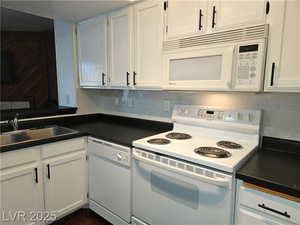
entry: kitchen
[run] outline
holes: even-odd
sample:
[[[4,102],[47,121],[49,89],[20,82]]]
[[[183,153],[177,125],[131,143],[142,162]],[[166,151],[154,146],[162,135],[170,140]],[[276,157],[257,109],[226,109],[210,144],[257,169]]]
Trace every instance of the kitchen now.
[[[49,110],[13,110],[6,116],[1,115],[1,224],[69,224],[94,224],[91,222],[84,223],[85,217],[92,217],[96,224],[166,225],[173,224],[300,224],[300,178],[299,174],[300,146],[300,73],[299,58],[300,28],[298,24],[300,1],[283,0],[231,1],[220,0],[208,1],[147,1],[104,1],[83,3],[77,2],[48,2],[44,3],[4,1],[2,6],[7,9],[53,19],[53,33],[56,63],[58,108]]]

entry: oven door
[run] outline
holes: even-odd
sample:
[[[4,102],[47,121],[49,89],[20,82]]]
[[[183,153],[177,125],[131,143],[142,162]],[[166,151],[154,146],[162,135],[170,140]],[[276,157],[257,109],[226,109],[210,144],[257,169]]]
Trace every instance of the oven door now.
[[[233,192],[233,180],[231,176],[205,168],[203,168],[184,162],[137,149],[133,149],[133,216],[151,225],[183,225],[210,224],[214,225],[221,224],[233,224]]]

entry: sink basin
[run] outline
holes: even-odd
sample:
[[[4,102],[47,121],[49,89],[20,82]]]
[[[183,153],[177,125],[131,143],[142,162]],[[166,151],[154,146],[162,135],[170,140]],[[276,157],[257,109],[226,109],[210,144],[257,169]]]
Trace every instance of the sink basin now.
[[[78,133],[79,132],[68,128],[58,126],[54,126],[52,127],[47,127],[38,129],[34,129],[20,130],[3,133],[0,136],[0,147],[6,146],[18,143],[34,141],[35,140],[47,139],[48,138],[60,136],[74,133]]]

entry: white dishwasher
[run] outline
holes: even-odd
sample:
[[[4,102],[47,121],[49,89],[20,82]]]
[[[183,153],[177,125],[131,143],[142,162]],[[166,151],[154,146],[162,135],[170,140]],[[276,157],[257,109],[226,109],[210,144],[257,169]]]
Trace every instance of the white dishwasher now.
[[[130,169],[131,165],[130,148],[111,143],[101,140],[95,138],[89,137],[88,142],[89,164],[89,207],[98,214],[110,222],[115,225],[125,225],[130,224],[131,208],[131,191],[130,187],[131,181],[131,171]]]

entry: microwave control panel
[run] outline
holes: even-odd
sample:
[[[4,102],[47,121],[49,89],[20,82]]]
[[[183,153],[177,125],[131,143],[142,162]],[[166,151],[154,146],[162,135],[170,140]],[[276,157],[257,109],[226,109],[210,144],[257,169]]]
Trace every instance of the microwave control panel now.
[[[238,47],[237,62],[238,60],[237,67],[237,85],[256,85],[258,81],[258,77],[261,75],[264,58],[263,55],[264,55],[263,50],[264,52],[264,43],[260,42],[258,43],[239,45]]]

